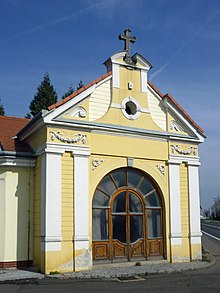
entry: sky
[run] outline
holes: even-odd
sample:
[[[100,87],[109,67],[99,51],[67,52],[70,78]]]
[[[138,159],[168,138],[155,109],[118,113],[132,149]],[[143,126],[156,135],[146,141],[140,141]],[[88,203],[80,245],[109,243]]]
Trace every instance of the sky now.
[[[131,28],[132,34],[136,36],[136,43],[131,45],[131,53],[141,53],[153,66],[148,77],[163,94],[169,92],[187,112],[205,131],[207,139],[200,147],[201,166],[200,171],[200,183],[201,205],[203,209],[211,207],[215,197],[220,196],[220,103],[220,0],[214,0],[85,0],[0,0],[0,98],[7,115],[11,116],[24,117],[29,110],[29,106],[45,73],[49,73],[50,78],[59,98],[72,86],[76,89],[80,79],[85,84],[106,73],[103,62],[115,53],[123,49],[123,42],[118,41],[118,35],[127,28]]]

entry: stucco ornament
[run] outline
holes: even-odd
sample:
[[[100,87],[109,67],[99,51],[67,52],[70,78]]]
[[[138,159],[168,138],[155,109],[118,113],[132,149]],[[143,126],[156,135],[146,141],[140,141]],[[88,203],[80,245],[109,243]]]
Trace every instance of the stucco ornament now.
[[[165,175],[165,165],[157,164],[156,166],[158,170],[163,174],[161,175]]]
[[[180,132],[184,132],[183,128],[174,120],[170,122],[170,129],[174,131]]]
[[[101,159],[94,158],[92,161],[92,170],[95,170],[100,164],[104,162],[104,161],[105,160]]]
[[[84,144],[86,143],[86,135],[84,134],[76,134],[72,135],[76,137],[68,137],[62,136],[64,135],[60,132],[50,131],[51,135],[51,140],[54,141],[56,139],[62,142],[67,143],[77,143],[81,141],[83,145]]]
[[[85,118],[87,115],[87,114],[86,110],[82,107],[79,107],[75,109],[70,113],[70,116],[75,117],[81,118]]]
[[[196,156],[196,154],[197,148],[195,147],[189,146],[185,149],[182,149],[182,147],[178,145],[171,145],[171,147],[172,153],[176,153],[175,152],[182,155],[192,155]]]

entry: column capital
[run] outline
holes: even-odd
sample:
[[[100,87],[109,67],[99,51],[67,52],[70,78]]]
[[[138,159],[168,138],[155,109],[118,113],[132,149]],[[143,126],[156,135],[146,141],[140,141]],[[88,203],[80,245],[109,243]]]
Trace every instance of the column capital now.
[[[180,165],[182,162],[183,161],[173,160],[168,160],[167,163],[169,165]]]
[[[90,148],[85,146],[74,146],[71,151],[72,151],[72,155],[76,157],[76,156],[81,157],[89,157],[90,155]]]
[[[174,155],[170,155],[169,158],[168,162],[166,163],[171,164],[178,164],[176,165],[183,163],[184,163],[190,166],[190,165],[195,166],[200,166],[199,158],[196,158],[184,156]]]
[[[174,156],[170,155],[169,158],[170,159],[166,162],[170,165],[180,165],[182,162],[182,158],[177,156]]]
[[[185,163],[189,166],[193,166],[198,167],[202,164],[199,162],[199,159],[193,159],[195,160],[190,160]]]
[[[72,152],[74,156],[75,155],[90,156],[90,147],[88,146],[84,146],[67,144],[61,143],[47,142],[39,147],[36,152],[37,155],[41,155],[45,153],[63,154],[66,151]]]

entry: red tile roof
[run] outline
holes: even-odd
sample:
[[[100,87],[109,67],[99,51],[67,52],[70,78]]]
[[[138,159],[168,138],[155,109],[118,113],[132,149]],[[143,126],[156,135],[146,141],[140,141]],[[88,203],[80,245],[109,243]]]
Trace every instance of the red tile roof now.
[[[16,139],[16,135],[30,120],[25,118],[21,118],[4,116],[0,116],[0,149],[3,151],[7,151],[26,152],[30,152],[31,148],[25,143],[21,142],[17,137]]]
[[[112,71],[110,71],[105,74],[89,83],[78,90],[74,92],[69,96],[60,101],[59,101],[56,103],[48,107],[48,110],[53,110],[51,109],[57,108],[73,98],[87,89],[103,80],[112,74]]]
[[[177,102],[169,93],[166,93],[164,96],[149,80],[148,83],[159,96],[163,99],[167,98],[181,111],[184,115],[194,126],[194,127],[202,133],[204,134],[204,130],[192,119],[189,115]]]

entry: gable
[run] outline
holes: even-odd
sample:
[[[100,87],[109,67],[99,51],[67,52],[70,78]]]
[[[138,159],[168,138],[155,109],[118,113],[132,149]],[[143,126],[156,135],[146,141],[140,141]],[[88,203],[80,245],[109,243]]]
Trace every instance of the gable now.
[[[167,129],[167,123],[166,112],[161,102],[161,98],[156,94],[150,86],[148,86],[148,98],[149,110],[151,114],[151,116],[154,122],[164,131],[168,130]]]
[[[148,85],[148,98],[149,108],[152,118],[154,121],[162,130],[176,134],[181,134],[185,136],[194,136],[194,134],[184,122],[171,110],[167,108],[165,103],[164,102],[164,97],[159,91],[155,92],[155,86],[153,86],[153,84],[149,82]]]
[[[107,79],[100,83],[95,87],[93,92],[80,102],[78,104],[74,105],[69,109],[65,111],[59,116],[57,117],[73,120],[81,120],[94,121],[101,118],[102,117],[106,114],[110,106],[111,100],[111,80],[112,79],[108,78]]]
[[[89,121],[94,121],[101,118],[102,117],[106,114],[110,106],[111,100],[111,94],[112,96],[111,87],[111,79],[109,79],[97,87],[91,95],[89,99]]]
[[[42,116],[44,123],[57,124],[67,124],[92,129],[98,128],[107,129],[113,131],[127,131],[135,133],[142,133],[165,137],[179,137],[194,139],[201,141],[205,140],[203,131],[179,105],[169,94],[163,95],[147,78],[148,71],[153,66],[139,54],[132,56],[133,63],[128,65],[124,60],[125,52],[119,52],[111,57],[105,62],[108,72],[104,75],[86,85],[66,98],[49,107],[49,111],[43,112]]]

